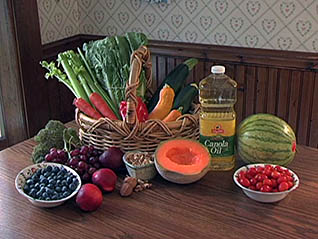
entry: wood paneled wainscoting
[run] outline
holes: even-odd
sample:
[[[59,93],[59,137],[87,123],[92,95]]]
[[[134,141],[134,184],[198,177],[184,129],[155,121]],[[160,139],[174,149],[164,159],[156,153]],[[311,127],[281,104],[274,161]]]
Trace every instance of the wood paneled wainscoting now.
[[[150,41],[150,47],[152,55],[153,71],[153,88],[157,87],[168,73],[178,64],[190,57],[198,58],[199,62],[186,82],[198,82],[210,73],[211,65],[220,64],[226,66],[226,73],[238,82],[238,100],[235,107],[239,123],[244,118],[252,114],[261,112],[274,114],[287,121],[296,132],[298,143],[318,148],[318,55],[313,53],[292,52],[244,48],[170,42],[156,41]],[[65,87],[56,81],[50,81],[50,88],[56,89],[48,91],[54,96],[50,101],[51,114],[57,118],[72,118],[74,113],[72,102],[73,97]],[[53,59],[58,52],[76,47],[87,41],[100,38],[102,36],[93,36],[81,35],[55,43],[43,46],[44,59]]]

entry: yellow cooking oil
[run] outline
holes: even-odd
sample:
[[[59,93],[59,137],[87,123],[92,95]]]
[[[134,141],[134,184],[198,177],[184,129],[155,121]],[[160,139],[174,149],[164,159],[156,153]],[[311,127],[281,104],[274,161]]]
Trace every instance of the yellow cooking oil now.
[[[200,137],[199,141],[209,150],[211,156],[210,169],[216,171],[224,171],[231,170],[235,165],[235,139],[236,117],[234,106],[237,100],[237,83],[225,74],[225,67],[217,65],[218,66],[212,66],[211,70],[211,74],[200,81],[199,86],[200,116],[199,122],[200,132]]]

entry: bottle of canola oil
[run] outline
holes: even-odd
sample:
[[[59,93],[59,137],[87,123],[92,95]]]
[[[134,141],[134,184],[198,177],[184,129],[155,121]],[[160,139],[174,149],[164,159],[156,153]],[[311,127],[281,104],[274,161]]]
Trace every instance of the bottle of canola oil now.
[[[211,170],[222,171],[231,170],[235,165],[234,145],[235,141],[235,136],[236,114],[234,110],[234,105],[237,99],[237,83],[225,74],[225,67],[217,65],[218,66],[212,66],[211,70],[212,74],[201,80],[199,84],[199,99],[201,107],[199,126],[200,124],[200,142],[207,147],[211,155],[211,162],[210,166]]]

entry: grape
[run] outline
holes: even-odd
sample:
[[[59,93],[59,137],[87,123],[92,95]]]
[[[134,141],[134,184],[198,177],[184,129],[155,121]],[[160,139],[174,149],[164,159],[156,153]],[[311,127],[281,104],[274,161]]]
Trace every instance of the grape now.
[[[86,182],[90,181],[91,177],[88,173],[84,173],[82,178],[84,182],[85,181]]]
[[[92,153],[93,156],[99,156],[99,154],[98,150],[94,149]]]
[[[87,154],[89,149],[88,146],[82,146],[80,150],[80,154],[82,155],[86,155]]]
[[[73,149],[75,150],[71,151],[71,153],[70,153],[72,157],[77,156],[80,154],[80,150],[78,149]]]
[[[94,147],[95,146],[92,145],[88,146],[88,151],[89,153],[93,153],[94,149]]]
[[[67,155],[65,151],[63,150],[57,150],[58,158],[63,159],[61,160],[67,159]]]
[[[88,170],[88,174],[92,175],[97,169],[93,167],[90,167]]]
[[[81,169],[77,167],[76,169],[75,169],[77,173],[81,176],[84,174],[85,170],[83,169]]]
[[[46,154],[45,157],[45,161],[48,162],[52,162],[53,161],[53,157],[49,154]]]
[[[87,162],[88,157],[85,155],[80,155],[80,160]]]
[[[78,168],[81,169],[82,169],[86,170],[87,166],[87,163],[83,161],[80,161],[78,164]]]
[[[56,149],[51,151],[50,152],[51,157],[52,155],[52,158],[56,159],[58,156],[57,150]]]
[[[80,161],[76,158],[75,157],[71,158],[71,159],[69,163],[71,166],[77,166],[79,162]]]
[[[94,163],[93,166],[97,169],[101,168],[100,167],[100,163],[98,162]]]
[[[98,158],[96,157],[90,157],[89,159],[89,163],[93,165],[94,163],[98,162]]]

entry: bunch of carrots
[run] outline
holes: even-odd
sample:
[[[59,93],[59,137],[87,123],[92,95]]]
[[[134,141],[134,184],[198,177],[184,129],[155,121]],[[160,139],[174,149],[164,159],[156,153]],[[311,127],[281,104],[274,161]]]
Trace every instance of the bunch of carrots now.
[[[96,92],[94,92],[90,94],[89,99],[92,104],[92,105],[82,98],[75,98],[73,102],[74,105],[81,111],[87,115],[95,119],[98,119],[104,117],[114,120],[118,119],[114,113],[110,108],[102,97],[101,95]],[[91,106],[93,105],[94,107]]]

